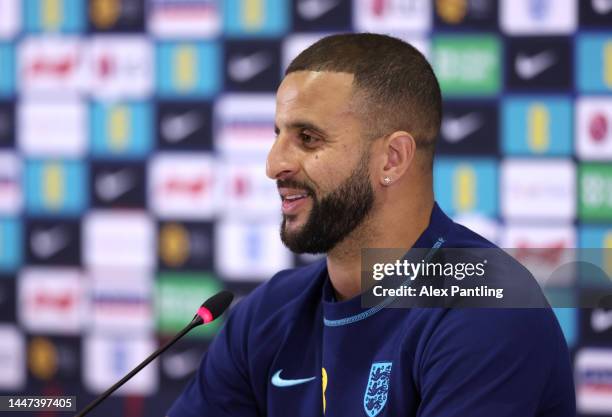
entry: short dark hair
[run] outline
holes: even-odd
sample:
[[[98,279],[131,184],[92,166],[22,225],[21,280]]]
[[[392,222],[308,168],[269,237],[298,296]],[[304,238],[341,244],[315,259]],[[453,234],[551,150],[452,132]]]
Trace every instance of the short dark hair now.
[[[386,35],[367,33],[357,34],[336,34],[321,39],[300,53],[291,63],[285,72],[285,75],[298,71],[319,71],[346,72],[354,75],[354,95],[364,100],[359,107],[365,117],[364,127],[375,130],[368,133],[373,137],[379,136],[398,130],[404,130],[410,133],[415,139],[417,146],[428,151],[433,159],[433,153],[440,126],[442,113],[441,94],[439,85],[432,68],[423,55],[411,45],[399,39]]]

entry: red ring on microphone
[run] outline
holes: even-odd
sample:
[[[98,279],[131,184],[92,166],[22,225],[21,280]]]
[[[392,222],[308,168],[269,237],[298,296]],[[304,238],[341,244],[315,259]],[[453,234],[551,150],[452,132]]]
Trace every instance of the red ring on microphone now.
[[[211,322],[215,319],[214,318],[212,314],[207,308],[202,306],[198,310],[196,314],[202,318],[204,324]]]

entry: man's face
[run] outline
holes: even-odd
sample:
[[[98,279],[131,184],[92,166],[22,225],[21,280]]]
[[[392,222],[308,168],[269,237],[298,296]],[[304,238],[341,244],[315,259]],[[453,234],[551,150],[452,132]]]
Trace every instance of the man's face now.
[[[358,117],[350,108],[353,75],[342,73],[301,71],[287,75],[277,92],[275,129],[277,138],[268,156],[267,173],[269,177],[276,180],[282,200],[281,240],[293,251],[299,253],[317,253],[328,252],[353,231],[364,219],[373,207],[374,195],[369,174],[369,150],[365,145]]]

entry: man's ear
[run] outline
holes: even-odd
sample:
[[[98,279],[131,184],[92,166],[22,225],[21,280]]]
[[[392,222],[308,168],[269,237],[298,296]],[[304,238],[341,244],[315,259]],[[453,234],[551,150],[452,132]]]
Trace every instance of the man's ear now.
[[[388,186],[396,182],[403,177],[413,162],[416,151],[416,144],[415,140],[411,134],[405,131],[397,131],[387,137],[384,144],[386,162],[381,173],[380,181],[384,186]]]

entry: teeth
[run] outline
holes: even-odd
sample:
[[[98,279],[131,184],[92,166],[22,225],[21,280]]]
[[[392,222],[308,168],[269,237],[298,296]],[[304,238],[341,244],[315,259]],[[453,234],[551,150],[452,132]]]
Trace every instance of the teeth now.
[[[286,196],[285,199],[288,200],[294,200],[305,197],[307,196],[304,194],[302,195],[296,195]]]

